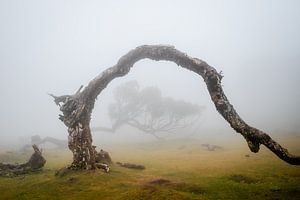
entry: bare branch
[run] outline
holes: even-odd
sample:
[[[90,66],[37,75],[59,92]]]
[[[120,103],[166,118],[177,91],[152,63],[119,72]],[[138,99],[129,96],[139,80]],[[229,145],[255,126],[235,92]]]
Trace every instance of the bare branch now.
[[[48,93],[48,95],[54,98],[54,102],[57,103],[55,104],[60,106],[60,103],[65,103],[67,99],[71,97],[71,95],[68,95],[56,96],[52,94]]]
[[[76,91],[75,95],[79,94],[80,92],[83,87],[83,85],[81,85],[79,89]]]

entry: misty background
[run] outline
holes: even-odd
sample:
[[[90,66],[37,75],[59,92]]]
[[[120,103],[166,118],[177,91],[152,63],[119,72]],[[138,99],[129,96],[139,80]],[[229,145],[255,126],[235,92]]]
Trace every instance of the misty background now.
[[[181,0],[122,1],[28,0],[0,0],[0,89],[1,93],[0,114],[0,145],[17,144],[33,135],[50,136],[67,140],[67,130],[63,123],[58,119],[59,109],[47,93],[52,93],[56,95],[73,94],[81,85],[85,85],[103,70],[115,64],[121,56],[137,46],[145,44],[170,44],[189,55],[203,60],[224,74],[223,83],[225,93],[239,114],[247,123],[267,132],[272,136],[294,134],[299,135],[300,103],[299,77],[300,71],[300,1],[261,1],[215,1]],[[94,109],[91,126],[109,126],[110,122],[107,113],[107,107],[112,101],[114,88],[127,81],[136,80],[141,87],[156,86],[161,90],[163,95],[206,106],[206,108],[201,118],[199,128],[192,136],[200,138],[241,138],[216,111],[201,77],[170,62],[157,62],[144,60],[137,63],[128,75],[114,80],[99,96]],[[93,133],[93,137],[101,143],[112,142],[131,142],[155,139],[136,130],[125,128],[115,133]]]

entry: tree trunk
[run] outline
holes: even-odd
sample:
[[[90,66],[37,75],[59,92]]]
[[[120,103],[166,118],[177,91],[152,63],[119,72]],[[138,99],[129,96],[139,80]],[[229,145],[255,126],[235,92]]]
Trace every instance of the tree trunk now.
[[[221,80],[223,76],[205,62],[199,59],[191,57],[179,51],[172,46],[162,45],[146,45],[135,48],[119,59],[116,65],[105,70],[101,74],[96,77],[80,92],[82,85],[74,95],[69,95],[57,96],[50,94],[54,99],[55,103],[60,106],[63,115],[60,115],[60,118],[68,128],[69,136],[69,147],[73,154],[73,162],[71,166],[72,169],[95,169],[95,151],[92,145],[92,138],[89,125],[90,123],[90,118],[96,98],[107,85],[115,78],[123,76],[129,73],[131,67],[138,61],[146,58],[158,61],[160,60],[171,61],[182,67],[192,71],[201,76],[204,80],[212,100],[217,110],[236,132],[240,133],[246,140],[251,151],[255,153],[259,151],[260,144],[263,144],[280,158],[290,164],[296,165],[300,165],[300,157],[291,154],[276,142],[267,134],[255,128],[250,126],[245,122],[241,118],[230,103],[223,91],[221,84]]]
[[[92,137],[89,126],[89,123],[84,123],[78,122],[77,124],[72,127],[69,127],[68,130],[69,135],[68,144],[69,149],[72,151],[73,155],[73,161],[70,167],[72,169],[95,169],[95,151],[93,147],[92,146]]]
[[[80,92],[81,87],[74,95],[67,95],[59,97],[52,95],[55,99],[55,103],[60,106],[60,109],[64,115],[60,115],[60,120],[62,120],[68,128],[69,137],[68,138],[68,148],[72,151],[73,155],[73,161],[69,168],[77,170],[78,169],[96,169],[95,160],[96,151],[92,144],[92,137],[90,129],[90,117],[94,103],[89,101],[84,101],[84,96],[82,96]],[[59,103],[63,103],[62,105]]]

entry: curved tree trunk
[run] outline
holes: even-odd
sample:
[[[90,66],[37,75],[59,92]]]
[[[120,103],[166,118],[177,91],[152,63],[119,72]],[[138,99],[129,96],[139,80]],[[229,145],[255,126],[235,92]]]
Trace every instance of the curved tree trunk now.
[[[212,100],[217,110],[236,132],[240,133],[246,140],[251,151],[258,152],[261,144],[267,147],[281,159],[293,165],[300,165],[300,157],[292,155],[284,148],[282,147],[267,134],[255,128],[250,126],[242,120],[228,100],[223,91],[221,84],[222,76],[212,67],[205,62],[199,59],[190,57],[184,53],[179,51],[172,46],[162,45],[143,45],[132,50],[118,60],[117,64],[105,70],[95,78],[80,92],[81,87],[74,95],[53,96],[56,104],[60,105],[60,109],[63,113],[60,118],[68,128],[69,136],[69,147],[73,154],[73,162],[71,168],[76,169],[95,169],[95,152],[92,146],[92,138],[89,125],[90,123],[90,118],[96,98],[107,85],[115,78],[123,76],[129,73],[131,67],[138,61],[146,58],[158,61],[160,60],[171,61],[182,67],[192,71],[200,75],[204,80],[206,84]]]

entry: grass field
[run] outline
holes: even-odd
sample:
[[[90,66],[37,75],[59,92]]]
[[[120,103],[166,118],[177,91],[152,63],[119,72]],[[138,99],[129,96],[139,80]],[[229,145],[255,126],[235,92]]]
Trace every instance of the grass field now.
[[[137,163],[145,165],[146,169],[141,171],[123,168],[116,165],[111,166],[111,172],[107,174],[100,170],[88,172],[71,172],[63,176],[55,176],[55,171],[69,164],[72,156],[68,150],[61,151],[45,149],[44,153],[47,163],[43,171],[36,173],[11,178],[7,177],[0,177],[0,199],[26,199],[30,200],[37,199],[110,199],[114,200],[123,199],[129,200],[166,199],[174,200],[179,199],[269,199],[300,199],[300,166],[292,166],[281,161],[266,149],[262,147],[261,151],[257,154],[250,153],[244,142],[238,145],[224,144],[222,150],[208,151],[201,147],[201,141],[195,140],[168,141],[148,143],[143,143],[131,145],[127,144],[106,146],[105,150],[109,151],[114,161]],[[21,154],[12,154],[8,156],[2,151],[0,159],[12,162],[23,162],[31,153]],[[293,153],[300,154],[300,149],[297,140],[283,141]],[[247,153],[251,157],[245,157]]]

